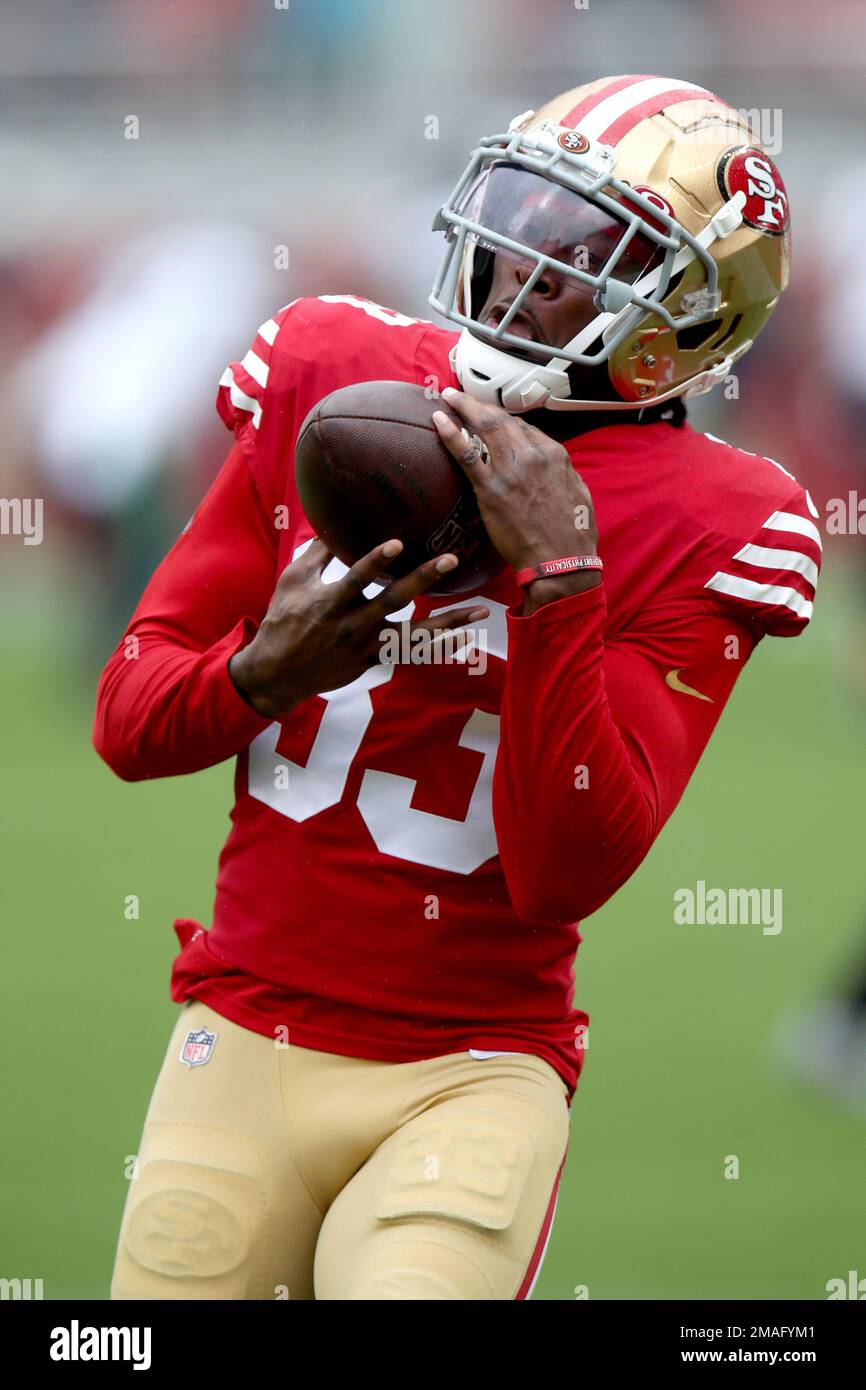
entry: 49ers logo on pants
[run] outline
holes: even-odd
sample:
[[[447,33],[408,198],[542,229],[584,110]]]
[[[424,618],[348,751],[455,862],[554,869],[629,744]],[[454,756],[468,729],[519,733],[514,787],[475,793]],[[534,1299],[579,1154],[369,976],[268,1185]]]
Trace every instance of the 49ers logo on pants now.
[[[717,171],[717,181],[722,196],[728,199],[738,192],[744,192],[746,199],[742,212],[744,222],[751,227],[775,235],[781,235],[787,227],[789,218],[789,202],[782,178],[772,159],[762,151],[748,147],[739,147],[726,152],[720,160]]]

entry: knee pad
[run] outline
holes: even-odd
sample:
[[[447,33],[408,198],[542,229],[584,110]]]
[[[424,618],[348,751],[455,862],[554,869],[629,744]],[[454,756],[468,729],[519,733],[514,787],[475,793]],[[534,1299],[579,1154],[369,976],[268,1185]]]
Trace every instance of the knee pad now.
[[[196,1126],[196,1155],[207,1152],[208,1163],[177,1156],[190,1147],[190,1134],[183,1133],[184,1145],[158,1145],[162,1153],[173,1146],[174,1156],[143,1155],[124,1218],[111,1298],[202,1299],[233,1300],[254,1297],[253,1288],[260,1273],[267,1191],[260,1155],[238,1136],[217,1132],[221,1140],[212,1141],[210,1131],[202,1144],[201,1127]]]

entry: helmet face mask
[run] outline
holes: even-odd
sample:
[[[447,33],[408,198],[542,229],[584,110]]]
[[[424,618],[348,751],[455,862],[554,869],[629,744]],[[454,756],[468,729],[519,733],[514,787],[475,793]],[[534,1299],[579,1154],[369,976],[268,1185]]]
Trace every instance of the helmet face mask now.
[[[600,288],[611,275],[629,287],[664,259],[664,246],[647,238],[622,216],[614,215],[578,193],[515,164],[497,160],[488,164],[458,210],[468,224],[485,231],[467,230],[462,274],[458,286],[458,305],[469,321],[492,330],[491,341],[501,342],[505,334],[523,336],[513,324],[523,316],[534,320],[535,333],[522,350],[532,359],[548,356],[568,343],[598,315]],[[531,279],[535,288],[535,308],[518,296]],[[552,321],[547,337],[538,321],[540,313]]]
[[[701,89],[663,79],[606,79],[556,99],[534,120],[529,112],[506,133],[482,139],[433,226],[446,232],[446,249],[429,303],[464,330],[451,358],[466,390],[518,412],[544,405],[551,409],[636,408],[677,395],[690,396],[712,388],[750,345],[787,281],[787,199],[775,167],[748,141],[738,114]],[[641,113],[617,148],[589,138],[593,111],[575,128],[570,111],[586,110],[598,88],[600,107],[608,86],[659,89],[666,121]],[[574,370],[607,365],[614,401],[580,400],[581,380],[597,379],[597,373]],[[768,189],[769,217],[784,213],[781,226],[762,228],[749,201],[755,188]],[[696,120],[682,122],[683,135],[669,133],[683,101]],[[656,165],[669,171],[650,188],[644,183]],[[744,273],[737,279],[729,247],[739,251]],[[720,290],[720,264],[726,272],[727,298]],[[678,104],[663,106],[667,87]],[[721,178],[730,161],[731,178]]]
[[[495,145],[504,137],[493,137],[476,152],[467,174],[480,164],[479,175],[468,179],[472,190],[447,202],[440,214],[449,226],[450,242],[431,301],[448,317],[495,344],[526,349],[507,329],[512,318],[522,309],[541,277],[552,279],[564,293],[591,294],[596,307],[597,332],[580,336],[584,342],[598,338],[608,303],[615,304],[617,313],[630,303],[644,314],[657,306],[670,326],[685,327],[700,320],[701,314],[683,314],[675,321],[661,306],[670,285],[676,254],[695,240],[667,214],[651,205],[613,178],[607,181],[620,197],[598,190],[593,196],[527,167],[522,156],[517,155],[509,165]],[[471,303],[474,253],[479,248],[515,262],[528,271],[506,318],[493,329],[473,315],[485,306]],[[625,333],[621,324],[594,353],[566,342],[535,342],[540,353],[559,355],[576,365],[594,366],[606,360]],[[697,245],[694,253],[703,258],[709,279],[716,279],[715,262]],[[448,309],[437,291],[451,277],[454,281],[452,299]]]

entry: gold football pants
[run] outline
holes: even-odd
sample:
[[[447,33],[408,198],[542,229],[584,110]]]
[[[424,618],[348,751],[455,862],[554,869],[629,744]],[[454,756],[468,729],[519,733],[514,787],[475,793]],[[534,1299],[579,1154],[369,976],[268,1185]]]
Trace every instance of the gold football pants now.
[[[150,1104],[121,1227],[111,1292],[112,1299],[233,1300],[509,1300],[529,1297],[549,1234],[569,1130],[566,1086],[548,1063],[528,1053],[477,1060],[466,1051],[405,1064],[347,1057],[276,1041],[236,1025],[197,1000],[182,1007]],[[210,1047],[186,1049],[191,1066],[179,1058],[189,1032],[201,1028],[217,1035]]]

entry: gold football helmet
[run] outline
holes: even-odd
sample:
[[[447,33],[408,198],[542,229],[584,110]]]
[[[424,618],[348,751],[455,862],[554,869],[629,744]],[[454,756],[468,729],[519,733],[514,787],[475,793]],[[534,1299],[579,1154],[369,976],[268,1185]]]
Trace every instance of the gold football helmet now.
[[[790,246],[788,198],[780,174],[741,114],[700,86],[674,79],[633,75],[601,79],[561,94],[538,111],[517,116],[507,132],[481,140],[458,184],[433,224],[446,232],[446,249],[429,304],[464,329],[452,353],[452,364],[465,391],[518,413],[542,407],[558,410],[634,410],[675,397],[692,398],[723,381],[757,337],[788,281]],[[541,277],[563,294],[579,292],[590,310],[576,335],[562,343],[545,342],[525,328],[535,320],[527,300]],[[490,317],[484,311],[495,262],[501,256],[520,268],[514,298]],[[600,364],[608,366],[601,399],[585,400],[586,382],[598,381]],[[516,316],[524,332],[509,332]]]

